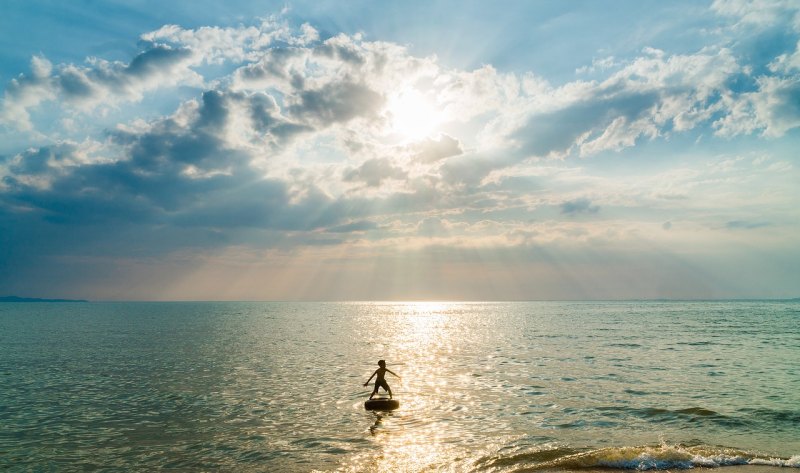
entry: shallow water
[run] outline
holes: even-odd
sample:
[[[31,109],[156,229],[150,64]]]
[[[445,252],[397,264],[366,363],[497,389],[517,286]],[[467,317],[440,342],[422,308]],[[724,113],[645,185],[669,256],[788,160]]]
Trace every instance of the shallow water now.
[[[595,467],[661,469],[748,463],[800,466],[800,302],[728,302],[344,303],[180,303],[0,304],[0,468],[60,470],[104,468],[263,471],[417,471],[422,470],[489,471]],[[362,386],[382,358],[402,379],[386,377],[402,407],[391,413],[366,412],[362,406],[371,389]]]

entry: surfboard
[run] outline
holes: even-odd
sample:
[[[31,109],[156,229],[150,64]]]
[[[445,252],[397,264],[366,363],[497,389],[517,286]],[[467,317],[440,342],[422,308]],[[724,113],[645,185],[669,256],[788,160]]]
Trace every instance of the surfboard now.
[[[364,405],[366,410],[380,410],[384,411],[393,410],[399,408],[399,401],[394,399],[384,398],[375,398],[366,401]]]

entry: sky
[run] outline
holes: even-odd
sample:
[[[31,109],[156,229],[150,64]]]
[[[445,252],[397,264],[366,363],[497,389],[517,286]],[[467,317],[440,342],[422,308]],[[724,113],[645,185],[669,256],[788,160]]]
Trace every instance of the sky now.
[[[386,1],[74,1],[6,0],[0,20],[0,295],[117,300],[533,300],[790,298],[800,296],[800,5],[795,1]]]

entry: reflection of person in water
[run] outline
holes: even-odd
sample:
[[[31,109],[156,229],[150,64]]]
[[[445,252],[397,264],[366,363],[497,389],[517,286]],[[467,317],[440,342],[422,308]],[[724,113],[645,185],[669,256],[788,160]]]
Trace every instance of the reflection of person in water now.
[[[378,430],[378,429],[382,427],[382,423],[383,415],[376,413],[375,414],[376,419],[374,424],[369,428],[371,434],[375,435]]]
[[[390,370],[386,368],[385,360],[380,360],[378,363],[379,367],[370,377],[366,383],[364,383],[364,386],[367,386],[372,377],[377,375],[373,391],[368,399],[372,399],[375,394],[377,394],[379,387],[383,387],[384,390],[388,392],[390,400],[392,397],[392,393],[391,389],[385,379],[385,373],[387,372],[399,378],[399,376]]]

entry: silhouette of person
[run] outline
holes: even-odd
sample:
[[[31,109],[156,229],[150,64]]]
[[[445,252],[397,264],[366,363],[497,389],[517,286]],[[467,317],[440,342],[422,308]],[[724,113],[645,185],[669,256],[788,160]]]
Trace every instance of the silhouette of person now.
[[[374,395],[378,394],[378,388],[382,386],[384,390],[388,392],[390,400],[392,397],[392,393],[391,389],[385,379],[385,373],[387,372],[399,378],[399,376],[390,370],[386,368],[385,360],[379,360],[378,364],[379,366],[364,385],[366,387],[369,383],[372,378],[377,375],[376,380],[374,385],[374,389],[369,398],[372,399]]]

